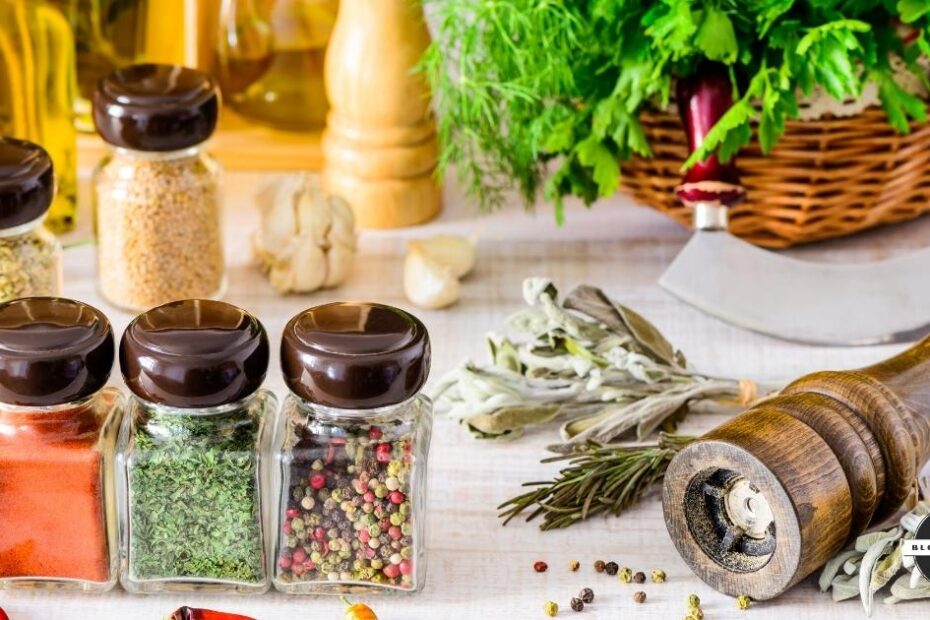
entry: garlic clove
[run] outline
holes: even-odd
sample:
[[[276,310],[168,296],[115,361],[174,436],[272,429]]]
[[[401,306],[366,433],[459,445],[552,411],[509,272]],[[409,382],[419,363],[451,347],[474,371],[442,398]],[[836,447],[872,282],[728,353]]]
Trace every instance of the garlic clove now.
[[[427,309],[437,309],[449,306],[456,302],[460,295],[460,284],[452,268],[439,262],[412,243],[405,259],[403,281],[405,294],[410,301],[419,307]]]
[[[432,237],[410,241],[407,246],[411,250],[415,249],[425,254],[437,262],[451,268],[455,278],[462,278],[473,269],[476,262],[476,248],[473,241],[457,235],[441,234]]]
[[[324,286],[327,281],[327,274],[329,269],[325,252],[317,244],[304,242],[295,249],[291,262],[287,266],[287,270],[291,275],[291,286],[284,288],[275,287],[279,290],[284,290],[302,292],[316,290]]]

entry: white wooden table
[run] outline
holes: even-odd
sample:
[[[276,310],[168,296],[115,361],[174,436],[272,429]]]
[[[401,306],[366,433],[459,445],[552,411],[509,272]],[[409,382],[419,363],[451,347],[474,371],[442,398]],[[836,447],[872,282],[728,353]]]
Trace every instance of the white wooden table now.
[[[250,198],[267,176],[240,172],[228,176],[229,301],[254,311],[266,325],[276,349],[285,320],[305,307],[336,299],[365,299],[407,306],[400,287],[404,238],[448,230],[477,236],[480,240],[479,264],[465,283],[462,302],[449,310],[417,313],[433,333],[434,379],[464,358],[485,359],[484,334],[502,330],[504,317],[521,306],[521,280],[530,275],[547,275],[565,290],[581,282],[597,285],[654,321],[687,356],[693,366],[712,373],[779,382],[816,369],[850,367],[874,362],[901,348],[894,346],[852,349],[812,348],[778,341],[729,327],[674,300],[656,285],[656,279],[687,238],[687,232],[669,221],[620,197],[600,203],[591,211],[572,206],[565,227],[557,229],[546,206],[533,218],[516,208],[479,220],[453,190],[447,190],[447,208],[439,221],[404,232],[364,232],[354,276],[342,289],[306,296],[277,296],[250,263],[249,238],[257,220]],[[578,619],[659,618],[673,620],[685,615],[687,593],[699,593],[708,618],[785,619],[863,617],[858,601],[835,604],[809,580],[775,601],[757,605],[747,612],[737,612],[733,600],[716,593],[699,581],[679,558],[667,534],[657,498],[650,498],[621,518],[596,519],[564,531],[541,533],[536,525],[519,522],[501,528],[494,507],[519,490],[520,482],[550,477],[558,467],[539,465],[544,445],[554,437],[554,430],[530,434],[517,442],[503,444],[479,442],[451,420],[437,418],[431,456],[430,532],[428,542],[429,573],[425,592],[413,598],[368,599],[382,620],[498,620],[543,618],[542,603],[552,598],[563,608],[560,617],[574,617],[567,603],[581,587],[593,587],[597,599]],[[343,606],[334,598],[291,598],[275,593],[249,598],[210,596],[131,596],[118,590],[101,596],[50,594],[0,593],[0,603],[14,620],[158,620],[182,604],[232,611],[267,620],[341,619]],[[926,243],[930,220],[800,253],[835,258],[834,248],[869,256]],[[120,333],[130,317],[103,303],[96,290],[93,246],[83,246],[66,251],[66,294],[104,308]],[[631,599],[636,588],[592,571],[596,559],[613,560],[641,571],[662,568],[669,574],[667,584],[645,584],[648,602],[637,606]],[[930,601],[878,607],[875,618],[927,618]],[[705,430],[720,420],[694,415],[683,429],[687,431]],[[284,392],[276,360],[269,374],[269,387]],[[531,569],[535,560],[547,560],[550,570],[540,575]],[[566,568],[570,559],[578,559],[583,567],[575,574]],[[90,221],[86,211],[82,220],[85,231]]]

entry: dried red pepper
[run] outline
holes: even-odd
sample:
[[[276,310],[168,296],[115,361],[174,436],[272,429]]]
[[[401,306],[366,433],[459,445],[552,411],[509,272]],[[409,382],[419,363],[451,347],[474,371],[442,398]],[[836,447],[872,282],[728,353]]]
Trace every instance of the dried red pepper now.
[[[180,608],[167,617],[165,620],[256,620],[253,618],[241,615],[222,612],[205,609],[193,608],[185,606]],[[0,620],[5,620],[1,615]]]

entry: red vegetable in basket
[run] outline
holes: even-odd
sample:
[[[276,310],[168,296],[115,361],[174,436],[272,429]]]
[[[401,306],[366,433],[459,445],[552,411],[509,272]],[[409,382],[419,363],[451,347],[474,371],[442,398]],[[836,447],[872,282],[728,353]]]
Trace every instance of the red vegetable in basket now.
[[[167,617],[165,620],[256,620],[253,618],[241,615],[222,612],[205,609],[193,608],[185,606],[180,608]],[[4,616],[0,615],[0,620],[5,620]]]
[[[677,101],[681,117],[687,133],[689,150],[693,152],[700,147],[710,130],[733,105],[732,86],[726,68],[721,64],[706,64],[693,76],[680,79],[677,83]],[[723,164],[715,154],[693,166],[686,174],[681,184],[676,189],[676,194],[684,205],[693,206],[698,203],[712,203],[732,207],[743,200],[745,192],[740,182],[733,159]]]

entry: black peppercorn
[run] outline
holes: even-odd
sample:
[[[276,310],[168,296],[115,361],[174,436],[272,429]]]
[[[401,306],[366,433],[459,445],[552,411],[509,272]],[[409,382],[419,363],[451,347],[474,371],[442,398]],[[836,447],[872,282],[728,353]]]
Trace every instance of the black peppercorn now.
[[[633,581],[636,583],[641,584],[645,582],[646,578],[645,574],[644,573],[640,571],[641,572],[636,572],[633,576]]]
[[[580,591],[578,598],[580,598],[585,604],[589,604],[593,602],[594,598],[594,594],[592,589],[588,588],[585,588]]]
[[[607,574],[611,576],[615,576],[619,570],[619,566],[616,562],[610,561],[612,562],[607,562],[604,569]]]
[[[573,611],[579,612],[584,609],[584,602],[579,598],[576,597],[571,599],[570,604]]]

